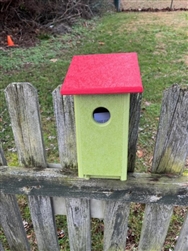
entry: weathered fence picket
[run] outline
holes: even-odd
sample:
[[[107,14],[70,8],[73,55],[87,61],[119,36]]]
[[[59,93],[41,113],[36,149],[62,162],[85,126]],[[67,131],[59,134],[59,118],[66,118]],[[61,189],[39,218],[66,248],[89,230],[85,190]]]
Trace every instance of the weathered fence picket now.
[[[188,93],[187,88],[181,88],[177,85],[175,85],[170,88],[164,92],[163,102],[162,105],[158,131],[157,136],[152,168],[152,172],[161,173],[170,173],[180,174],[184,171],[186,159],[188,155],[188,123],[187,125],[188,117]]]
[[[136,154],[136,147],[141,100],[141,94],[132,94],[131,99],[129,125],[130,126],[129,137],[128,164],[128,181],[97,179],[81,179],[74,175],[67,175],[67,170],[71,167],[77,167],[76,150],[76,144],[74,114],[74,105],[72,96],[61,97],[59,93],[59,87],[54,90],[53,99],[57,130],[60,165],[47,164],[41,127],[38,98],[36,89],[30,83],[13,83],[6,88],[5,92],[20,165],[19,167],[8,167],[1,147],[0,146],[0,222],[10,246],[11,251],[30,250],[16,199],[15,194],[24,194],[28,196],[29,207],[39,250],[52,251],[59,251],[54,214],[54,207],[59,207],[58,213],[61,211],[61,203],[63,203],[67,217],[70,247],[70,251],[91,251],[91,237],[90,224],[92,215],[100,215],[104,220],[104,251],[125,251],[130,206],[130,202],[146,203],[138,251],[161,251],[166,236],[173,211],[173,205],[188,206],[188,177],[182,175],[188,153],[188,131],[187,127],[188,115],[188,89],[175,85],[168,89],[164,94],[153,160],[152,173],[134,173]],[[183,251],[188,250],[188,233],[187,229],[188,219],[187,215],[174,251]],[[0,242],[0,251],[4,250]]]
[[[161,251],[162,248],[165,240],[169,225],[173,210],[173,206],[169,205],[148,204],[147,203],[145,210],[144,217],[141,234],[140,241],[138,249],[140,251],[149,251],[153,250],[157,251]]]
[[[76,167],[77,165],[76,143],[75,119],[74,116],[74,107],[73,96],[63,96],[63,98],[60,94],[60,86],[54,90],[52,94],[53,98],[54,111],[55,115],[57,130],[58,148],[59,150],[60,162],[63,168],[66,167]]]
[[[4,249],[1,243],[0,244],[0,251],[4,251]]]
[[[133,172],[135,167],[136,154],[137,148],[138,130],[139,126],[140,116],[141,104],[142,94],[138,93],[140,94],[131,94],[130,97],[130,102],[129,129],[129,133],[128,152],[128,172]]]
[[[29,196],[29,206],[32,220],[34,227],[34,228],[36,235],[38,247],[40,251],[58,251],[59,247],[57,238],[55,222],[53,212],[51,200],[51,198],[47,196]]]
[[[19,160],[20,164],[26,167],[37,167],[42,168],[46,167],[45,153],[41,127],[38,98],[37,95],[37,91],[31,84],[27,83],[14,83],[10,85],[5,89],[5,94],[12,125],[13,132],[18,153]]]
[[[158,130],[152,168],[152,173],[173,173],[178,174],[182,172],[185,166],[186,158],[188,154],[188,132],[187,128],[188,114],[187,105],[188,107],[188,93],[176,85],[174,85],[166,91],[165,90],[164,94]],[[146,204],[145,214],[142,231],[140,242],[138,250],[141,251],[148,251],[153,250],[160,251],[164,243],[167,232],[172,214],[173,210],[173,206],[161,205],[157,205]]]
[[[20,212],[17,202],[16,198],[14,195],[4,194],[2,191],[0,194],[0,223],[3,228],[5,234],[8,242],[11,249],[17,251],[23,250],[24,251],[29,251],[30,249],[27,239]]]
[[[89,251],[91,250],[91,246],[90,225],[90,201],[87,199],[66,199],[66,206],[67,214],[68,228],[70,245],[70,249],[74,251]]]
[[[25,231],[17,202],[16,197],[15,195],[8,194],[4,194],[3,191],[0,191],[0,224],[2,227],[11,249],[17,251],[21,250],[26,251],[30,251],[29,243],[28,243]],[[1,145],[0,146],[0,166],[3,165],[7,165],[6,159],[5,159]],[[0,242],[0,250],[4,250],[1,244]]]
[[[36,89],[28,83],[14,83],[8,86],[5,91],[6,95],[11,122],[13,129],[14,136],[17,147],[19,149],[18,154],[20,164],[29,168],[35,167],[40,169],[47,167],[41,127],[41,123],[40,118],[38,97]],[[54,218],[50,197],[32,196],[31,198],[29,195],[29,205],[32,219],[36,235],[38,246],[40,251],[46,251],[51,250],[55,251],[59,249],[57,238],[55,231]]]
[[[187,215],[184,221],[184,223],[181,230],[177,243],[175,247],[175,251],[183,251],[188,250],[188,226],[187,228],[188,224],[188,212]]]
[[[104,217],[104,251],[111,250],[125,250],[126,245],[126,241],[128,226],[128,220],[130,205],[130,203],[125,203],[117,201],[108,201],[106,203]]]

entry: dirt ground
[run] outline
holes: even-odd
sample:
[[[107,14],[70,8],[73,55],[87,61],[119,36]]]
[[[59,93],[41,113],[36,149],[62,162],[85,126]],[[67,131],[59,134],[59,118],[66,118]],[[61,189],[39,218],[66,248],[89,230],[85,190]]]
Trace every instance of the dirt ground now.
[[[7,44],[7,35],[10,35],[15,45],[15,47],[29,47],[34,46],[38,43],[39,39],[38,38],[42,35],[46,34],[50,31],[44,30],[41,26],[41,28],[31,26],[27,23],[24,21],[20,20],[13,20],[8,24],[4,24],[0,23],[0,50],[5,50],[10,47]],[[187,10],[188,12],[188,1],[186,0],[165,0],[161,1],[157,0],[137,0],[133,1],[121,0],[121,10],[124,11],[143,11],[154,12],[175,11],[179,10],[179,11],[183,10],[183,11]]]

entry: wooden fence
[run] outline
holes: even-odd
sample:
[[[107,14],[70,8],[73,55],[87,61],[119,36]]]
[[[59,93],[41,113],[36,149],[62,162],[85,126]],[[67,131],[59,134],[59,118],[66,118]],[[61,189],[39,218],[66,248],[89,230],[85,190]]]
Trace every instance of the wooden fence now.
[[[140,94],[132,94],[130,112],[129,153],[128,152],[129,166],[129,173],[127,181],[96,179],[85,180],[73,175],[67,174],[68,167],[77,166],[73,100],[71,96],[60,97],[59,86],[53,93],[53,99],[57,128],[60,164],[47,164],[41,128],[37,91],[30,83],[12,83],[5,89],[5,93],[18,155],[20,166],[16,167],[8,167],[1,146],[0,150],[0,222],[5,234],[11,250],[18,251],[31,250],[26,235],[15,195],[20,194],[27,195],[32,220],[36,236],[39,251],[59,251],[54,215],[55,208],[61,209],[56,202],[57,196],[65,204],[67,217],[70,247],[70,251],[87,251],[91,250],[90,218],[94,215],[101,215],[104,219],[104,250],[125,251],[130,202],[146,203],[138,251],[161,251],[166,236],[174,205],[188,206],[188,178],[183,173],[188,152],[188,89],[175,85],[164,92],[161,113],[153,158],[152,173],[138,173],[134,172],[141,98]],[[174,251],[188,251],[188,216],[186,216],[178,239]],[[0,251],[5,250],[0,242]]]
[[[187,0],[116,0],[114,1],[116,9],[119,11],[135,10],[140,11],[146,10],[150,11],[165,10],[187,10],[188,8],[188,4]]]

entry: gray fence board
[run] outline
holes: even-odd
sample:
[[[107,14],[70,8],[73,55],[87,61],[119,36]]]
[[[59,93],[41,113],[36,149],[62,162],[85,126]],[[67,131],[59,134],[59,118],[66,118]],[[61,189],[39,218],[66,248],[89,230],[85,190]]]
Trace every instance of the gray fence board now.
[[[177,85],[173,85],[172,87],[165,91],[162,104],[159,124],[154,155],[152,168],[152,172],[158,173],[181,174],[185,166],[186,158],[188,154],[188,132],[187,128],[188,114],[188,88],[181,88]],[[172,206],[162,205],[157,205],[146,204],[145,215],[141,235],[139,247],[139,251],[148,251],[152,250],[161,251],[167,232],[170,220],[173,210]]]
[[[2,226],[7,239],[11,250],[14,251],[18,251],[22,250],[24,251],[28,251],[30,250],[29,243],[28,243],[25,231],[20,213],[17,203],[16,197],[13,195],[3,194],[5,193],[0,192],[0,223]]]
[[[156,143],[153,160],[152,172],[163,173],[175,173],[181,174],[185,166],[186,158],[188,155],[188,129],[187,125],[188,117],[188,92],[187,88],[181,88],[177,85],[173,85],[172,87],[165,91],[162,104],[159,125],[157,134]]]
[[[12,128],[14,136],[20,164],[27,167],[35,166],[36,167],[46,167],[45,154],[42,134],[41,127],[38,98],[37,91],[30,83],[11,83],[5,90],[5,94],[11,121]]]
[[[134,171],[136,158],[137,147],[138,131],[140,118],[141,104],[142,94],[131,94],[130,97],[130,104],[129,123],[129,133],[128,152],[128,172],[132,172]]]
[[[104,251],[109,251],[107,250],[114,251],[121,251],[125,250],[126,245],[126,241],[128,225],[128,219],[130,207],[130,203],[124,203],[117,201],[117,202],[111,201],[106,203],[104,217]]]
[[[59,251],[59,247],[57,238],[56,227],[53,213],[51,204],[51,200],[50,197],[34,196],[29,196],[29,200],[30,212],[32,217],[32,221],[34,226],[35,233],[37,234],[37,241],[38,247],[40,251]]]
[[[54,111],[56,120],[58,145],[59,151],[60,160],[62,167],[77,167],[77,162],[76,143],[75,120],[74,111],[74,105],[73,96],[67,95],[69,96],[61,96],[60,93],[60,87],[58,87],[53,91],[52,95],[53,97]]]
[[[175,247],[175,251],[183,251],[188,250],[188,212],[185,218],[184,223],[181,230],[180,234],[178,238],[177,243]]]
[[[5,157],[4,154],[3,149],[1,144],[1,140],[0,143],[0,166],[7,166],[7,162]]]
[[[188,205],[188,194],[187,177],[182,177],[153,174],[142,174],[136,173],[128,175],[128,180],[124,182],[118,180],[96,179],[87,180],[69,176],[63,174],[59,168],[48,168],[39,172],[22,168],[11,168],[2,166],[4,167],[0,167],[0,189],[3,189],[5,193],[18,194],[51,196],[59,196],[77,198],[83,198],[105,200],[120,200],[129,202],[148,203],[154,203],[174,205],[180,205],[184,206]]]
[[[0,192],[0,225],[1,225],[3,229],[9,244],[11,250],[18,251],[22,250],[24,251],[28,251],[30,250],[29,243],[28,243],[25,231],[22,220],[17,202],[15,195],[5,194],[1,191]],[[3,153],[3,150],[0,143],[0,166],[3,165],[7,164],[6,160]],[[4,250],[1,244],[0,242],[0,250]]]
[[[0,251],[4,251],[4,249],[1,243],[0,244]]]
[[[13,83],[8,86],[5,91],[10,117],[16,145],[17,147],[19,160],[20,164],[26,167],[30,167],[43,168],[47,167],[44,147],[41,127],[41,123],[39,111],[39,105],[37,91],[30,83]],[[56,231],[55,232],[54,217],[52,213],[52,206],[50,198],[38,196],[29,197],[29,206],[31,211],[31,215],[36,235],[38,246],[40,251],[46,251],[50,250],[57,251],[59,250]],[[40,223],[40,228],[38,223]]]
[[[66,199],[66,208],[67,214],[68,228],[69,236],[70,250],[73,251],[90,251],[91,249],[91,244],[90,223],[90,201],[87,199]]]
[[[163,246],[168,229],[173,210],[173,207],[168,205],[161,205],[155,204],[151,205],[149,203],[146,207],[144,215],[144,219],[141,234],[138,250],[139,251],[149,251],[153,250],[157,251],[161,251]]]

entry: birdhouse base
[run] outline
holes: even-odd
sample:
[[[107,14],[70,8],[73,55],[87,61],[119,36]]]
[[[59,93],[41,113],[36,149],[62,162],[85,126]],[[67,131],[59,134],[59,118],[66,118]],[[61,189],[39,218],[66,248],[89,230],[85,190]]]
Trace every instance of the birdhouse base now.
[[[105,179],[103,178],[108,179],[118,179],[124,181],[122,180],[127,180],[125,179],[127,178],[123,179],[123,177],[117,176],[118,177],[114,176],[95,176],[85,175],[81,178],[90,179],[91,178],[95,178],[100,179],[98,178]]]

